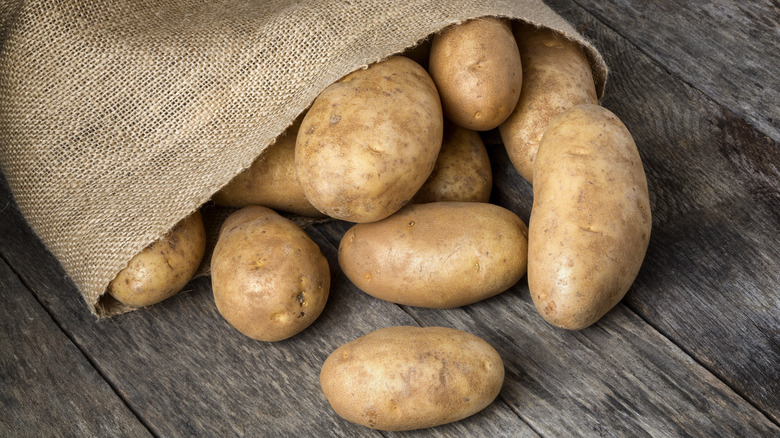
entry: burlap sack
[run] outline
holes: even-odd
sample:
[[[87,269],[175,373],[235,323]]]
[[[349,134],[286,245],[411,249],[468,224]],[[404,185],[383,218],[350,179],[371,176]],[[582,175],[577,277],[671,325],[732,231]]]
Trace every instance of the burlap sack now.
[[[319,92],[345,74],[403,50],[451,24],[482,16],[501,16],[521,19],[562,31],[586,46],[600,94],[606,79],[606,68],[598,52],[580,37],[572,27],[539,0],[300,0],[164,0],[0,0],[0,163],[16,201],[29,224],[70,275],[90,309],[101,318],[129,310],[101,297],[112,279],[134,255],[204,203],[251,162],[312,102]]]

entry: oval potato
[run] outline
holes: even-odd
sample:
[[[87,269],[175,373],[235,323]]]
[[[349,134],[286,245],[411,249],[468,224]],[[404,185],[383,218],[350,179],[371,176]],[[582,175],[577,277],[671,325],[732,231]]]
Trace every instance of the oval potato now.
[[[212,199],[216,205],[241,208],[250,205],[260,205],[276,210],[288,212],[310,217],[320,217],[325,216],[307,200],[295,172],[295,145],[300,123],[299,119],[257,158],[250,167],[239,174],[224,187],[213,195]]]
[[[425,70],[412,60],[397,55],[348,75],[325,89],[316,99],[304,118],[298,136],[295,155],[296,171],[306,197],[318,209],[331,217],[354,222],[369,222],[383,219],[398,210],[409,201],[424,183],[432,171],[442,142],[443,119],[439,97],[435,86]]]
[[[579,44],[550,29],[540,28],[530,24],[515,24],[514,31],[522,61],[523,76],[522,91],[516,107],[509,118],[499,126],[501,137],[511,161],[521,176],[529,182],[533,182],[533,163],[544,131],[552,119],[569,108],[581,104],[597,104],[598,100],[591,69],[588,59]]]
[[[128,264],[109,284],[107,292],[117,300],[129,306],[139,307],[152,305],[171,297],[183,289],[192,278],[197,270],[205,253],[206,241],[205,229],[200,211],[196,212],[181,221],[166,235],[134,256]]]
[[[278,341],[295,335],[313,323],[321,313],[328,298],[330,283],[330,273],[327,261],[316,243],[311,240],[302,229],[290,220],[265,207],[248,206],[232,214],[224,221],[211,261],[212,287],[216,306],[221,315],[238,331],[251,338],[264,341]]]
[[[540,314],[553,325],[568,329],[582,329],[594,323],[621,300],[635,279],[645,256],[651,230],[651,216],[647,183],[640,156],[630,133],[619,119],[609,111],[596,105],[580,105],[569,110],[552,121],[541,142],[534,166],[534,198],[529,227],[528,281],[531,295]]]
[[[492,171],[488,154],[480,135],[475,131],[460,127],[451,123],[445,123],[443,142],[435,165],[428,179],[413,198],[412,203],[423,203],[449,201],[470,202],[489,202],[492,186]]]
[[[441,96],[445,116],[459,126],[478,131],[494,129],[507,119],[514,109],[520,96],[523,74],[519,51],[508,20],[492,17],[484,17],[453,26],[434,36],[430,51],[429,70]]]
[[[343,272],[357,287],[374,297],[400,304],[436,308],[450,308],[469,304],[488,298],[506,290],[517,282],[526,273],[527,247],[527,227],[520,218],[510,211],[493,204],[465,202],[439,202],[435,203],[410,205],[387,219],[369,224],[357,224],[345,233],[339,247],[339,262]]]
[[[411,327],[402,326],[379,329],[339,347],[324,362],[320,375],[322,390],[335,412],[347,420],[368,427],[383,430],[407,430],[431,427],[463,419],[487,407],[497,396],[503,384],[504,370],[502,360],[494,348],[478,337],[459,330],[442,327]]]

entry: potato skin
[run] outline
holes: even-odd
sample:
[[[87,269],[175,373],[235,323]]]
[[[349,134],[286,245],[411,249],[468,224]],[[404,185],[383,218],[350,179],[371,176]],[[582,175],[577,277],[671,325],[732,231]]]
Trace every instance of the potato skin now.
[[[434,36],[430,52],[429,71],[440,92],[445,116],[459,126],[478,131],[494,129],[511,114],[520,96],[523,74],[519,51],[508,20],[491,17],[484,17],[453,26]]]
[[[304,118],[298,136],[295,155],[296,171],[307,198],[319,210],[332,217],[353,222],[369,222],[385,218],[399,209],[408,202],[425,182],[434,166],[442,141],[443,119],[440,100],[435,86],[425,70],[412,60],[397,55],[348,75],[325,89],[316,99]]]
[[[216,205],[231,207],[244,207],[250,205],[258,205],[267,207],[275,210],[288,212],[310,217],[320,217],[325,216],[307,200],[295,172],[295,145],[300,123],[299,119],[273,144],[269,145],[250,167],[239,174],[224,187],[213,195],[212,199]]]
[[[578,330],[593,324],[620,301],[635,280],[645,255],[651,231],[651,216],[647,183],[640,156],[631,135],[621,121],[609,111],[599,106],[586,104],[574,107],[553,120],[542,138],[534,167],[534,198],[529,227],[528,281],[531,295],[540,314],[553,325],[567,329]]]
[[[492,172],[488,153],[481,138],[477,132],[445,122],[445,127],[442,145],[435,166],[428,179],[413,198],[412,203],[423,203],[449,201],[468,202],[489,202],[492,186]]]
[[[211,277],[215,303],[220,314],[238,331],[251,338],[264,341],[278,341],[295,335],[313,323],[323,310],[329,294],[330,276],[328,264],[317,244],[310,239],[303,230],[290,220],[265,207],[248,206],[232,214],[223,224],[211,261]]]
[[[339,347],[324,362],[320,376],[322,390],[336,413],[347,420],[368,427],[383,430],[407,430],[431,427],[463,419],[487,407],[497,397],[503,383],[504,371],[502,360],[494,348],[478,337],[459,330],[442,327],[412,327],[401,326],[379,329]]]
[[[204,256],[206,241],[205,231],[200,211],[196,212],[181,221],[167,234],[137,254],[128,264],[109,284],[107,292],[117,300],[129,306],[138,307],[153,305],[178,293],[192,279]]]
[[[569,108],[581,104],[597,104],[598,100],[590,64],[581,47],[576,43],[549,29],[536,27],[530,24],[517,23],[513,26],[522,61],[523,75],[522,91],[516,107],[509,118],[499,126],[499,131],[511,161],[522,177],[533,183],[533,163],[544,131],[552,119]]]
[[[345,233],[339,247],[339,262],[343,272],[358,288],[375,297],[400,304],[434,308],[450,308],[469,304],[488,298],[506,290],[517,282],[526,272],[527,250],[527,227],[520,218],[508,210],[493,204],[467,202],[439,202],[410,205],[387,219],[369,224],[357,224]]]

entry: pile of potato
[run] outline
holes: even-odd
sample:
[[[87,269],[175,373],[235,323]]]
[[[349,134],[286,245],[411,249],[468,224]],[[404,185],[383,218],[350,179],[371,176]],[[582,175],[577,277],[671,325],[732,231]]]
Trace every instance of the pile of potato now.
[[[321,313],[329,296],[330,276],[327,260],[302,229],[274,210],[308,216],[333,218],[356,223],[341,239],[338,258],[340,268],[357,287],[374,297],[404,305],[449,308],[470,304],[506,291],[527,274],[530,292],[540,314],[554,326],[579,330],[596,322],[624,296],[636,277],[648,244],[651,224],[648,190],[642,164],[632,137],[619,118],[599,105],[589,62],[581,47],[556,32],[496,18],[481,18],[450,27],[405,56],[395,56],[352,73],[323,90],[305,114],[248,169],[212,198],[216,204],[241,208],[224,222],[211,262],[213,293],[219,313],[240,332],[256,340],[275,341],[291,337],[309,326]],[[494,348],[473,335],[449,328],[390,327],[376,331],[340,347],[326,360],[321,372],[321,386],[333,409],[342,417],[371,428],[397,430],[424,428],[458,420],[485,408],[498,394],[505,374],[501,360]],[[112,282],[108,293],[128,305],[145,306],[161,300],[181,289],[200,262],[205,241],[199,215],[195,215],[140,255]],[[534,201],[528,227],[514,212],[488,203],[492,182],[489,158],[478,132],[498,128],[516,171],[533,184]]]

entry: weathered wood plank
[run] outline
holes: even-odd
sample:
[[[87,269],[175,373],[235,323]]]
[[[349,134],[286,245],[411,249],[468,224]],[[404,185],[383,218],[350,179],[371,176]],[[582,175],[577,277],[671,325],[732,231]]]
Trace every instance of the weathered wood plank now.
[[[776,141],[780,141],[780,39],[780,6],[776,1],[768,0],[737,2],[726,0],[713,0],[693,2],[682,0],[645,1],[641,0],[598,1],[594,0],[574,0],[580,5],[673,74],[681,78],[739,116]]]
[[[584,10],[567,1],[555,1],[550,4],[595,42],[611,68],[608,92],[602,104],[617,114],[626,124],[636,140],[646,169],[654,217],[653,233],[645,263],[634,286],[623,302],[775,421],[780,424],[780,210],[780,148],[776,142],[758,132],[728,108],[723,107],[673,74]],[[507,169],[496,179],[508,203],[513,198],[517,178]],[[526,198],[512,203],[519,210],[528,209]],[[667,29],[668,39],[687,30]],[[751,45],[745,51],[761,51]]]
[[[769,436],[780,433],[779,429],[718,379],[697,364],[660,334],[651,330],[642,320],[624,306],[619,306],[606,319],[583,331],[571,332],[553,328],[537,317],[526,288],[519,288],[488,303],[480,304],[461,309],[463,313],[411,308],[410,313],[423,324],[450,326],[476,332],[497,347],[506,361],[513,385],[508,385],[502,396],[533,428],[545,436],[559,436],[561,428],[574,436],[695,436]],[[493,324],[495,320],[516,322],[513,324]]]
[[[92,318],[72,284],[9,205],[4,182],[0,184],[0,254],[4,255],[56,321],[101,370],[133,408],[158,435],[246,435],[361,436],[367,431],[336,418],[321,395],[315,379],[322,361],[333,348],[373,328],[394,324],[444,324],[466,329],[486,338],[502,352],[509,375],[499,403],[467,421],[424,432],[397,434],[415,436],[524,436],[538,431],[549,436],[588,434],[637,436],[643,433],[748,436],[778,436],[778,428],[725,387],[718,378],[779,424],[780,305],[778,296],[780,200],[778,143],[750,126],[762,101],[743,111],[739,105],[742,95],[730,101],[711,93],[706,83],[709,73],[687,76],[698,54],[660,52],[668,38],[705,38],[682,25],[666,27],[657,41],[647,36],[665,13],[659,1],[645,11],[645,22],[638,23],[624,10],[611,19],[609,5],[595,5],[588,1],[554,0],[549,3],[596,43],[613,71],[603,104],[621,117],[635,136],[645,163],[653,197],[654,229],[646,263],[625,302],[592,329],[574,333],[557,331],[539,321],[523,286],[486,302],[447,312],[400,308],[365,297],[340,276],[323,318],[300,336],[278,344],[262,344],[243,338],[219,318],[212,302],[207,278],[191,282],[188,292],[153,308],[99,323]],[[513,176],[501,151],[494,151],[497,187],[493,198],[527,219],[530,212],[530,186]],[[744,47],[747,59],[778,42],[765,42]],[[774,82],[761,80],[744,88],[755,90]],[[708,375],[682,352],[713,372]],[[716,59],[712,70],[728,69]],[[741,6],[743,12],[764,4]],[[633,27],[646,25],[633,37]],[[326,249],[333,264],[333,247]]]
[[[63,436],[150,436],[148,431],[77,348],[57,326],[2,258],[0,260],[0,435],[20,437]]]
[[[595,435],[634,436],[769,436],[780,433],[780,429],[756,409],[625,306],[620,305],[594,326],[582,331],[566,331],[551,326],[538,315],[529,294],[527,283],[524,278],[512,289],[488,300],[461,308],[444,310],[403,307],[420,325],[454,327],[479,335],[496,347],[504,360],[508,375],[500,397],[542,436],[590,436]],[[336,245],[350,225],[342,222],[316,225]]]
[[[12,204],[0,212],[0,254],[13,262],[15,268],[61,326],[100,369],[136,413],[144,419],[153,433],[160,436],[377,436],[382,434],[347,422],[332,412],[319,387],[319,370],[327,355],[337,347],[371,330],[393,325],[416,325],[415,321],[399,307],[388,303],[378,303],[353,287],[337,268],[335,249],[312,229],[312,235],[321,245],[333,268],[333,281],[330,299],[321,317],[303,333],[284,341],[273,343],[254,341],[239,334],[220,317],[213,302],[209,277],[204,277],[190,282],[185,291],[161,304],[100,322],[92,316],[61,268],[35,237]],[[497,402],[485,410],[463,421],[427,430],[424,436],[537,436],[505,403]],[[0,179],[0,199],[7,199],[7,185]],[[420,432],[410,432],[402,435],[416,436]]]
[[[351,317],[341,309],[344,305],[356,306],[359,313],[366,318],[370,318],[371,325],[362,324],[361,330],[366,333],[370,330],[393,325],[419,325],[417,321],[409,316],[403,309],[393,304],[379,301],[365,294],[353,285],[338,268],[337,248],[328,237],[321,232],[319,227],[312,226],[307,228],[307,232],[320,246],[328,257],[331,265],[337,273],[339,281],[336,287],[336,292],[344,301],[341,305],[338,301],[333,303],[335,308],[327,315],[323,314],[324,324],[328,324],[328,329],[338,333],[342,330],[341,326],[349,326]],[[483,411],[461,421],[426,430],[402,432],[382,432],[386,436],[409,437],[424,437],[435,436],[450,437],[454,436],[485,437],[509,436],[516,437],[537,437],[537,433],[530,427],[506,404],[499,399]],[[344,343],[340,340],[331,343],[328,351],[331,351]],[[358,336],[354,336],[346,341]]]

